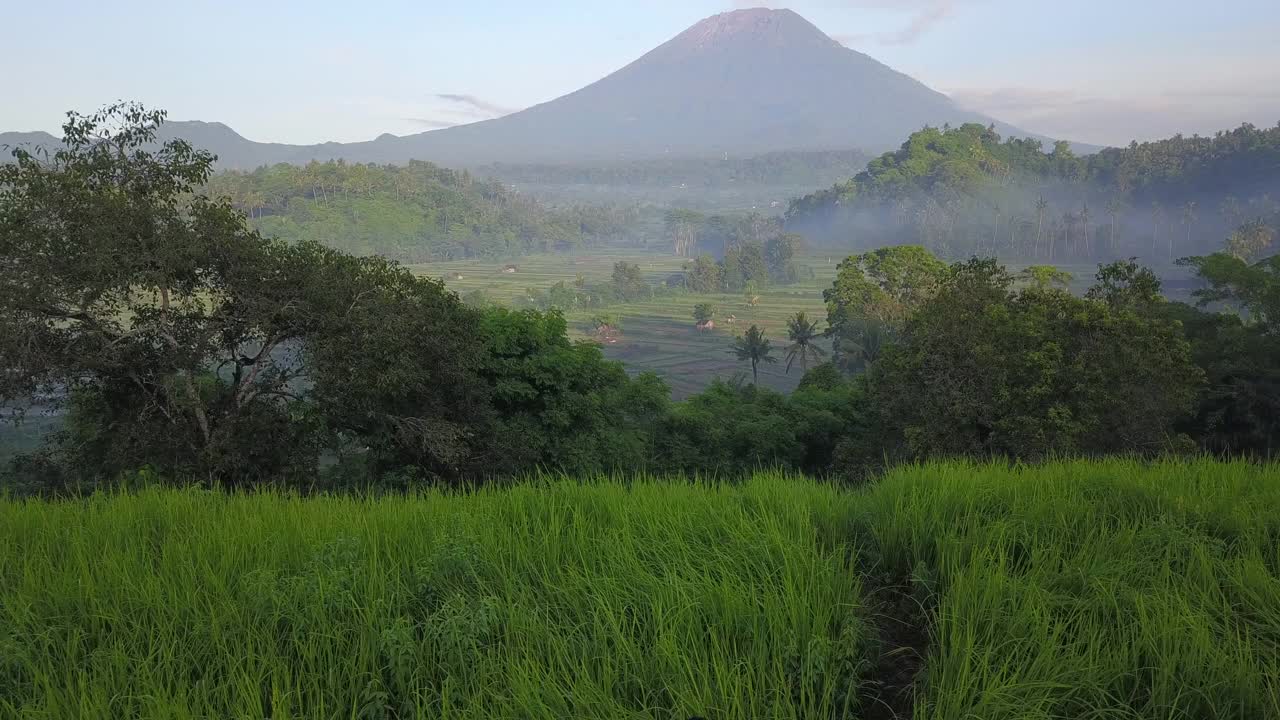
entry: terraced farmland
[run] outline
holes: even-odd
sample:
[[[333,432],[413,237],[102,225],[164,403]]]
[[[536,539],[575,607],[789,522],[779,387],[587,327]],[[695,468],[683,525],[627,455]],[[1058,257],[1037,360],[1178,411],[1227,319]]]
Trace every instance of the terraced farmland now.
[[[604,346],[606,356],[623,362],[631,372],[656,371],[670,384],[674,398],[681,399],[702,390],[716,377],[728,378],[750,369],[728,350],[733,339],[753,323],[762,327],[773,344],[779,364],[760,366],[760,384],[781,391],[793,390],[803,373],[796,367],[785,373],[786,320],[800,310],[823,322],[827,314],[821,292],[830,287],[843,254],[801,256],[798,262],[804,276],[812,270],[813,277],[798,284],[768,288],[756,307],[749,307],[741,294],[688,294],[657,296],[650,300],[612,306],[606,310],[622,319],[622,332],[615,343]],[[616,261],[636,262],[649,282],[656,285],[682,269],[687,260],[672,255],[621,249],[594,249],[581,255],[561,254],[526,256],[509,262],[519,266],[515,273],[502,272],[508,261],[485,259],[415,265],[417,273],[444,278],[448,287],[462,295],[481,289],[492,301],[509,304],[526,295],[529,288],[545,291],[561,280],[571,285],[580,273],[589,283],[607,280]],[[1166,281],[1166,293],[1173,299],[1188,300],[1192,283],[1185,268],[1169,266],[1154,268]],[[1084,264],[1059,267],[1072,274],[1071,291],[1082,295],[1094,281],[1097,265]],[[701,332],[695,329],[691,308],[705,301],[717,306],[716,330]],[[572,335],[584,339],[590,336],[589,319],[600,310],[578,310],[567,313]],[[1015,272],[1023,266],[1011,263],[1010,270]],[[728,315],[737,316],[733,323],[726,322]],[[829,342],[820,346],[829,353]]]
[[[760,366],[760,384],[782,391],[793,390],[802,375],[798,366],[785,373],[786,319],[802,310],[815,320],[825,318],[822,290],[831,284],[839,256],[804,257],[799,264],[813,269],[814,277],[802,283],[767,289],[756,307],[750,307],[741,294],[690,294],[670,295],[606,308],[622,320],[622,331],[615,343],[603,346],[607,357],[622,361],[631,372],[656,371],[670,384],[674,397],[680,399],[703,389],[716,377],[728,378],[738,372],[749,372],[749,367],[729,351],[733,338],[754,323],[760,326],[773,343],[779,364]],[[462,296],[479,289],[495,302],[510,303],[525,295],[528,288],[545,290],[561,280],[571,284],[580,273],[591,283],[609,278],[614,263],[622,260],[638,264],[648,281],[656,285],[672,274],[680,272],[686,260],[666,254],[613,251],[594,251],[581,255],[544,255],[519,258],[516,273],[503,273],[506,262],[489,260],[464,261],[413,266],[417,272],[443,278],[448,286]],[[706,301],[717,306],[716,330],[698,332],[691,314],[693,306]],[[599,310],[578,310],[567,313],[573,335],[587,339],[590,319]],[[737,316],[732,323],[726,321],[729,315]]]

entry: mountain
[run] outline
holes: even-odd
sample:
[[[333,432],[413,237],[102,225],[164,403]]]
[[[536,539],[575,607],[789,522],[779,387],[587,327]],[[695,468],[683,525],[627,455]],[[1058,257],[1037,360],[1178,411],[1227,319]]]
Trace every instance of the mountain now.
[[[728,12],[707,18],[618,71],[573,93],[500,118],[402,137],[384,135],[370,142],[305,146],[253,143],[218,123],[170,123],[167,130],[219,155],[222,167],[247,168],[262,164],[343,158],[353,162],[401,163],[416,158],[456,168],[495,162],[604,164],[667,156],[758,155],[770,152],[856,149],[878,152],[898,146],[910,133],[926,125],[993,123],[1001,134],[1027,136],[1031,134],[959,107],[949,98],[859,52],[846,48],[791,10],[748,9]]]

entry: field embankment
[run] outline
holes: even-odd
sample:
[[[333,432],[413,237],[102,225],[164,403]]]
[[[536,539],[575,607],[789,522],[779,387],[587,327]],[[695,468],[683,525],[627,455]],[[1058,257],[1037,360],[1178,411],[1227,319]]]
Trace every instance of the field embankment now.
[[[652,480],[587,482],[559,479],[472,493],[360,498],[154,490],[73,501],[0,501],[0,718],[204,717],[685,718],[882,718],[895,711],[921,718],[1280,718],[1280,469],[1240,463],[1056,463],[1035,469],[948,464],[898,470],[866,490],[852,491],[767,473],[739,486]]]

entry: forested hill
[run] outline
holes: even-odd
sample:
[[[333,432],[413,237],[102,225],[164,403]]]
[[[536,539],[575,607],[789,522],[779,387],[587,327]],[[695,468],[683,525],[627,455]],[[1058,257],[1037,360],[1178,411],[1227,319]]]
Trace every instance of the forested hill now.
[[[636,210],[597,206],[549,207],[512,191],[496,181],[480,180],[465,171],[457,171],[414,160],[403,166],[346,163],[339,161],[299,166],[280,164],[248,172],[230,171],[214,175],[205,188],[208,194],[228,197],[264,234],[292,241],[310,239],[353,254],[376,254],[407,262],[477,256],[496,256],[579,247],[606,241],[623,242],[636,230]]]
[[[775,152],[749,157],[728,157],[701,158],[693,157],[663,158],[622,163],[589,165],[579,164],[521,164],[497,163],[476,167],[476,174],[513,183],[570,185],[722,187],[734,183],[758,185],[808,185],[819,187],[849,177],[864,167],[871,156],[859,150],[837,151],[797,151]]]
[[[792,201],[787,213],[788,228],[808,234],[814,241],[863,247],[894,242],[915,242],[952,256],[976,253],[1047,259],[1091,259],[1137,255],[1152,261],[1211,251],[1234,233],[1276,232],[1280,195],[1280,127],[1261,129],[1248,125],[1210,137],[1176,137],[1077,157],[1064,142],[1048,149],[1036,140],[1004,139],[987,127],[970,124],[955,128],[927,128],[911,135],[899,150],[880,156],[849,181]]]

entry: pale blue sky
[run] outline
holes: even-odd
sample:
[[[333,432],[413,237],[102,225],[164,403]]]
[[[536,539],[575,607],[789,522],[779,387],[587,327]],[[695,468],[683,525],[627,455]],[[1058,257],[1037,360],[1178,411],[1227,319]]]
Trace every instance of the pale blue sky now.
[[[8,100],[0,108],[0,130],[56,130],[66,109],[90,110],[116,99],[134,99],[169,110],[173,119],[221,120],[253,140],[297,143],[370,139],[383,132],[406,134],[449,122],[462,122],[552,99],[607,75],[707,15],[750,4],[719,0],[534,0],[308,2],[223,0],[76,2],[9,0],[0,12],[6,40],[0,63]],[[982,111],[1034,131],[1084,141],[1110,143],[1227,128],[1245,121],[1268,126],[1280,121],[1280,0],[801,0],[763,4],[794,9],[830,35]],[[470,95],[478,104],[442,99],[441,94]]]

